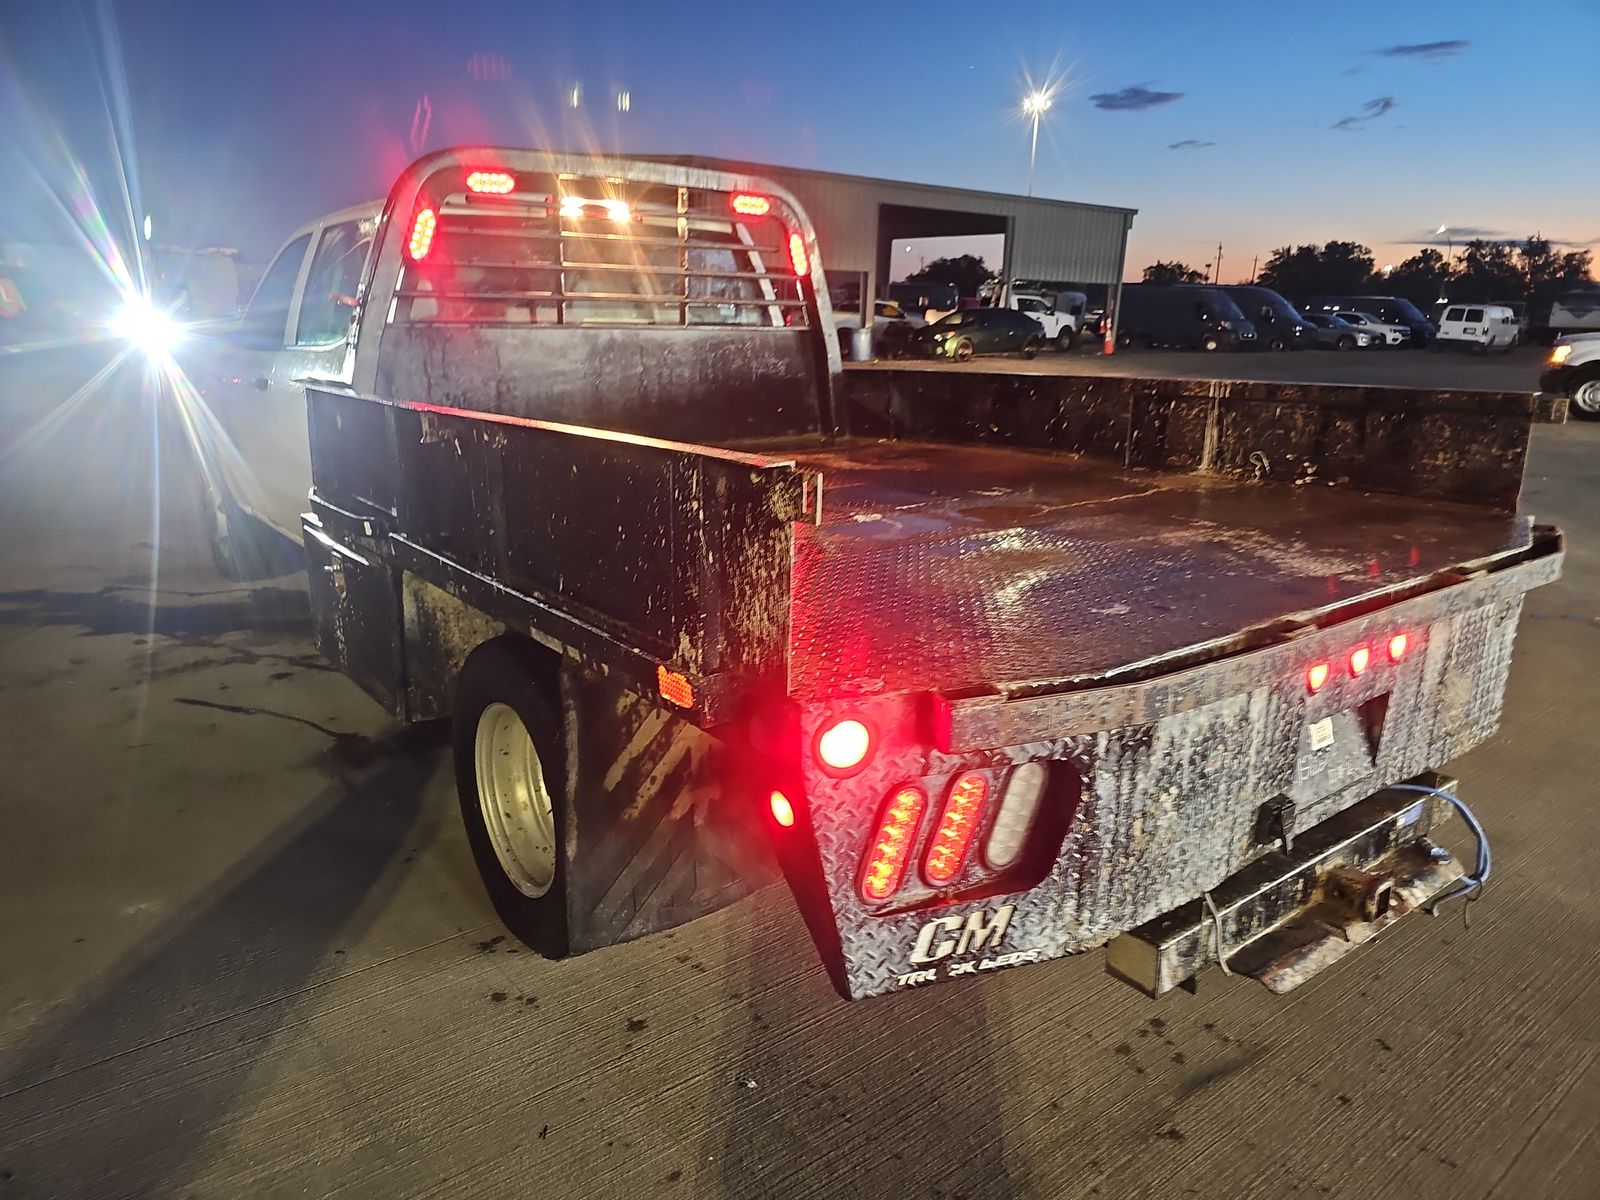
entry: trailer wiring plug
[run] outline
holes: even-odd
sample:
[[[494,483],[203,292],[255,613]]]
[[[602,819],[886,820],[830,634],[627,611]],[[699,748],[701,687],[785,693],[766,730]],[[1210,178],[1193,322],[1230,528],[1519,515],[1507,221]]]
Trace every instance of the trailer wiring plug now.
[[[1465,875],[1430,901],[1424,909],[1431,916],[1437,916],[1440,906],[1453,899],[1461,898],[1469,904],[1479,898],[1492,870],[1492,857],[1486,833],[1480,823],[1470,809],[1459,797],[1448,791],[1419,784],[1400,783],[1391,785],[1392,790],[1397,790],[1437,796],[1450,803],[1475,837],[1477,849],[1476,867],[1471,874]],[[1464,927],[1470,927],[1466,905],[1463,909]]]

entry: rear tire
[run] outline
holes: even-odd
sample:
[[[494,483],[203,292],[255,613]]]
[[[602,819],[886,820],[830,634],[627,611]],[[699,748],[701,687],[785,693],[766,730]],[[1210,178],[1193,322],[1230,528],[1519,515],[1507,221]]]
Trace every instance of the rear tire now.
[[[539,683],[548,666],[537,649],[510,638],[483,643],[470,655],[457,680],[452,737],[458,797],[472,855],[493,906],[507,928],[526,945],[548,958],[563,958],[570,950],[566,902],[562,789],[566,778],[563,728]]]
[[[1055,340],[1056,349],[1060,352],[1066,353],[1074,350],[1077,342],[1077,336],[1075,331],[1069,328],[1064,328],[1058,334]]]
[[[961,337],[956,343],[952,353],[953,359],[958,362],[967,362],[975,356],[975,345],[969,338]]]
[[[1287,343],[1281,337],[1274,337],[1268,343],[1268,350],[1275,352],[1282,352],[1288,349]]]
[[[1337,340],[1335,344],[1336,351],[1349,351],[1356,348],[1356,340],[1353,335],[1341,335]]]
[[[1200,348],[1207,353],[1218,352],[1221,348],[1221,342],[1219,338],[1214,335],[1207,335],[1200,341]]]
[[[1021,351],[1022,357],[1030,360],[1035,358],[1039,351],[1040,345],[1039,338],[1031,337],[1024,341]]]

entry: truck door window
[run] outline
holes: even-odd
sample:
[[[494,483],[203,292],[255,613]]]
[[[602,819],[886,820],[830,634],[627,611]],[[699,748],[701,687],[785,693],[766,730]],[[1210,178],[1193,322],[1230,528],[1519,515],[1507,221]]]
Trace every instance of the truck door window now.
[[[347,336],[361,274],[371,242],[375,220],[354,220],[328,226],[323,231],[314,254],[303,293],[294,341],[295,345],[325,345],[338,342]]]
[[[257,342],[264,347],[282,347],[295,283],[312,236],[308,233],[295,239],[282,249],[264,274],[250,302],[241,324],[241,331],[253,342]]]

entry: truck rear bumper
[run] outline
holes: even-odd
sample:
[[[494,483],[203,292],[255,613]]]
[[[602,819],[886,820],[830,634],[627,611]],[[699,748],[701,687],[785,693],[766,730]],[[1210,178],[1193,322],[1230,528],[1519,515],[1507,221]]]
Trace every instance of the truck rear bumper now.
[[[1230,877],[1203,898],[1181,906],[1113,939],[1105,949],[1108,971],[1153,997],[1186,983],[1211,964],[1222,961],[1231,972],[1255,977],[1276,993],[1287,992],[1429,902],[1463,875],[1460,865],[1428,836],[1448,811],[1441,798],[1386,788],[1295,838],[1290,852],[1275,851]],[[1428,775],[1413,782],[1448,790],[1454,782]]]

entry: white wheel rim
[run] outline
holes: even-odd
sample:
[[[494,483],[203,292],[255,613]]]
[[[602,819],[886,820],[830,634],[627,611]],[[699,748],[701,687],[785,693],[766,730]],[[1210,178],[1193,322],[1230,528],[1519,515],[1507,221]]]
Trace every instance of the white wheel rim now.
[[[542,897],[550,888],[554,880],[556,847],[552,804],[534,742],[514,709],[498,701],[485,708],[479,718],[475,738],[475,770],[480,808],[484,824],[502,870],[515,887],[530,898]]]
[[[1600,380],[1591,380],[1580,385],[1574,393],[1573,398],[1575,404],[1584,411],[1592,413],[1600,412]]]

